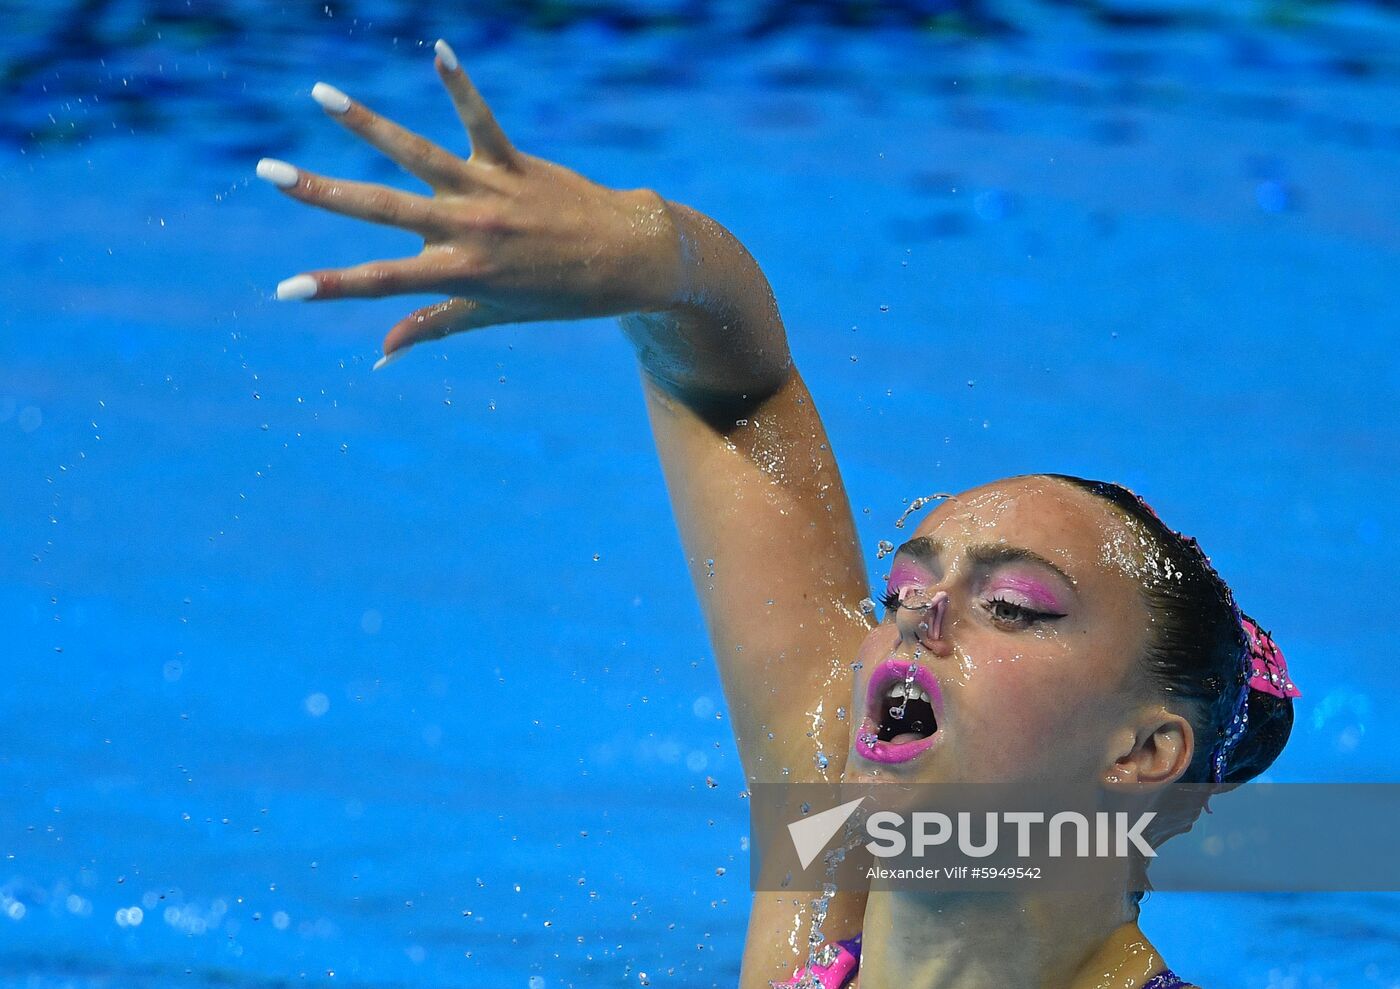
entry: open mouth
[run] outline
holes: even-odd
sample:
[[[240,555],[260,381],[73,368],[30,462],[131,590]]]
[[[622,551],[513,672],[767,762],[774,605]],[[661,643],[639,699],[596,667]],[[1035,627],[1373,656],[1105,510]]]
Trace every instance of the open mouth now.
[[[930,699],[917,684],[906,687],[901,681],[891,687],[882,701],[882,713],[877,726],[877,737],[879,741],[900,744],[930,737],[938,728]]]
[[[857,733],[856,749],[858,754],[871,761],[887,763],[905,762],[926,751],[935,743],[939,731],[938,716],[943,701],[936,680],[928,671],[908,661],[889,660],[874,669],[867,690],[866,714]]]

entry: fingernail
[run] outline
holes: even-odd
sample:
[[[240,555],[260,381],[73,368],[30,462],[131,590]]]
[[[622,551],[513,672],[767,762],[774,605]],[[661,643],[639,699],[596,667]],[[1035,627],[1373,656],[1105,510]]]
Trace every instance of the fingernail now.
[[[332,114],[341,115],[348,111],[351,99],[338,89],[322,82],[317,82],[313,87],[311,93],[312,98],[324,109]]]
[[[434,49],[437,55],[441,60],[444,68],[450,71],[456,71],[459,67],[458,59],[450,45],[444,39],[439,39],[435,42]]]
[[[410,348],[406,346],[397,349],[381,357],[372,367],[372,371],[377,371],[391,363],[392,363],[404,357]]]
[[[294,186],[298,180],[298,173],[295,167],[284,161],[268,158],[259,159],[256,168],[256,176],[272,184],[278,188],[284,189]]]
[[[317,291],[317,282],[312,276],[303,274],[291,277],[280,282],[276,289],[276,298],[280,301],[291,301],[308,299],[314,297]]]

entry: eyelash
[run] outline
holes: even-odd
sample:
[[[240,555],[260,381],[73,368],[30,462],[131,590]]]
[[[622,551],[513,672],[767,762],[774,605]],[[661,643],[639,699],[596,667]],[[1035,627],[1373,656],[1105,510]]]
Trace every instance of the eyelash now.
[[[1006,622],[1025,622],[1029,624],[1045,621],[1053,621],[1066,616],[1064,614],[1035,610],[1014,602],[999,598],[992,598],[983,605],[993,619]],[[996,610],[998,606],[1010,609],[1014,612],[1014,617],[998,617]]]
[[[1025,622],[1032,624],[1042,621],[1053,621],[1066,616],[1064,614],[1034,610],[1014,602],[999,598],[994,598],[984,603],[985,608],[994,620],[1006,622]],[[900,608],[898,591],[889,590],[881,598],[881,603],[889,615]],[[997,605],[1014,611],[1014,616],[1003,616],[999,618],[996,612]]]

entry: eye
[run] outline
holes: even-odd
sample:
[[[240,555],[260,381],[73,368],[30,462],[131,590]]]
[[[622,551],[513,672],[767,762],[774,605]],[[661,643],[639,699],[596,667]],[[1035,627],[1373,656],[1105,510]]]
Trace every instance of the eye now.
[[[920,597],[926,589],[914,584],[903,584],[898,586],[890,585],[879,600],[886,610],[886,618],[901,608],[908,610],[920,610],[927,606]],[[904,604],[902,599],[908,599],[910,603]]]
[[[1027,627],[1042,622],[1051,622],[1066,616],[1062,613],[1057,613],[1032,609],[1018,602],[1003,598],[994,597],[983,604],[992,619],[1000,624],[1016,627]]]

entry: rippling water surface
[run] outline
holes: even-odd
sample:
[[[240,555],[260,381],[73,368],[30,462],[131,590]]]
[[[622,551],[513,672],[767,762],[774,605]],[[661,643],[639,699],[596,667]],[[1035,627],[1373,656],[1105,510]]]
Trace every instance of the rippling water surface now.
[[[582,17],[559,5],[523,3],[462,13],[417,4],[88,3],[1,6],[0,201],[7,232],[0,249],[0,986],[352,985],[653,986],[733,985],[747,897],[746,807],[726,715],[659,478],[629,351],[610,322],[504,328],[422,347],[384,373],[369,374],[384,330],[419,301],[276,305],[271,288],[290,273],[414,251],[412,238],[291,205],[251,175],[262,154],[338,175],[409,185],[394,167],[326,121],[306,93],[321,78],[442,142],[464,145],[429,63],[432,39],[451,38],[517,144],[615,186],[649,186],[718,217],[751,248],[775,285],[800,361],[837,445],[870,553],[912,497],[1025,471],[1054,470],[1124,480],[1207,547],[1248,608],[1274,627],[1307,694],[1276,779],[1393,780],[1397,744],[1391,570],[1400,539],[1396,286],[1400,281],[1400,18],[1388,4],[1161,3],[869,5],[619,4]],[[1359,987],[1400,985],[1400,896],[1153,896],[1144,925],[1183,972],[1211,987]]]

